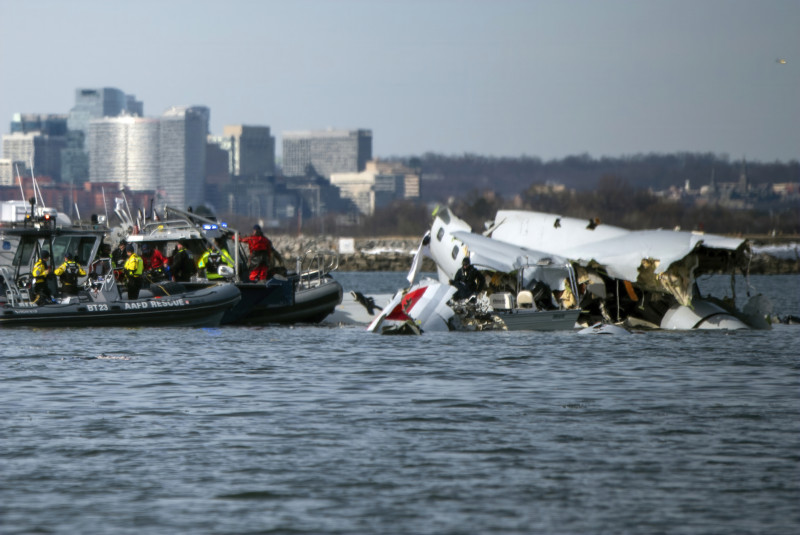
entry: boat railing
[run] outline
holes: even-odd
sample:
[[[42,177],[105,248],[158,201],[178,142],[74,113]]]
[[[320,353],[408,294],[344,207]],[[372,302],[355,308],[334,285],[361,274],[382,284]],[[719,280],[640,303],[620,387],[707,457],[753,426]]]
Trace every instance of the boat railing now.
[[[0,277],[2,277],[5,288],[6,299],[8,304],[15,307],[32,307],[37,306],[31,301],[29,289],[18,285],[10,268],[6,266],[0,266]]]
[[[297,258],[297,265],[296,269],[298,277],[298,285],[305,288],[316,286],[320,285],[329,272],[334,271],[339,268],[339,256],[336,251],[329,249],[319,249],[314,247],[306,248],[305,253]]]
[[[147,223],[141,230],[140,235],[147,236],[151,236],[178,231],[186,231],[188,234],[194,232],[198,237],[201,235],[194,224],[184,219],[172,219],[170,220],[160,221]]]

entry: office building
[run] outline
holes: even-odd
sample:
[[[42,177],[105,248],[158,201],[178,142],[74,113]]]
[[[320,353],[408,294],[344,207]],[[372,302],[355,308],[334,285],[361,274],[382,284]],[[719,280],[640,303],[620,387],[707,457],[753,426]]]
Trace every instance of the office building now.
[[[116,182],[134,190],[155,190],[159,185],[159,163],[160,121],[156,119],[125,116],[90,120],[86,145],[89,149],[89,181],[94,182]]]
[[[66,138],[62,136],[49,136],[38,131],[26,133],[17,132],[2,136],[2,153],[4,158],[18,162],[24,162],[27,173],[37,177],[46,176],[58,182],[61,176],[61,151],[66,145]]]
[[[291,177],[308,176],[312,169],[318,175],[328,178],[335,173],[356,173],[365,169],[366,162],[372,158],[372,130],[329,130],[327,131],[305,131],[285,132],[282,137],[283,149],[283,175]]]
[[[331,175],[330,182],[341,190],[341,196],[351,200],[356,206],[361,214],[372,215],[376,209],[400,199],[413,199],[419,197],[419,176],[403,165],[391,162],[380,162],[376,160],[367,162],[365,171],[357,173],[335,173]]]
[[[166,111],[160,119],[159,168],[160,172],[159,191],[163,193],[164,202],[183,209],[202,205],[204,201],[206,167],[206,149],[210,111],[207,107],[197,106],[175,106]]]
[[[13,115],[10,127],[10,133],[27,133],[38,132],[44,135],[53,136],[63,136],[67,135],[67,126],[68,116],[65,114],[23,114],[17,113]]]
[[[270,128],[265,126],[226,125],[223,130],[223,136],[219,138],[221,146],[230,152],[229,171],[232,176],[273,176],[275,167],[275,139],[270,133]]]
[[[65,139],[66,141],[65,146],[61,151],[61,181],[66,183],[77,184],[87,181],[90,177],[89,166],[89,156],[85,149],[85,140],[86,136],[83,131],[68,131]]]
[[[157,192],[157,203],[161,205],[168,204],[184,209],[189,206],[198,206],[204,203],[207,135],[208,131],[209,111],[207,107],[175,107],[169,109],[160,118],[144,118],[127,116],[92,120],[89,124],[87,142],[89,149],[90,182],[117,182],[134,190],[153,190]]]
[[[69,130],[87,131],[91,120],[109,117],[116,117],[124,114],[136,116],[143,116],[143,105],[140,101],[136,101],[134,95],[127,95],[121,90],[114,88],[78,88],[75,94],[75,106],[69,111],[68,124]]]
[[[6,158],[0,158],[0,186],[15,186],[19,184],[17,177],[28,178],[25,163]]]
[[[89,138],[89,128],[91,121],[122,116],[128,116],[143,117],[143,103],[136,100],[133,95],[127,95],[121,90],[114,88],[78,88],[75,92],[75,104],[68,114],[67,125],[69,131],[65,149],[62,153],[61,172],[62,181],[69,182],[73,184],[91,180],[89,169],[89,154],[92,149],[88,146]]]
[[[3,135],[3,157],[23,163],[27,173],[33,172],[38,176],[47,176],[57,181],[61,180],[61,151],[66,146],[67,124],[67,116],[63,114],[17,114],[13,115],[10,127],[11,135]],[[33,163],[33,170],[29,169]]]

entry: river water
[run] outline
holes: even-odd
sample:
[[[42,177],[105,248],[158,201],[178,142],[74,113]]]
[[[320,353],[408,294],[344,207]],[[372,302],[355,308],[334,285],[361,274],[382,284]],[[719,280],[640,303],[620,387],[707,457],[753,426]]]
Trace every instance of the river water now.
[[[0,333],[0,534],[101,534],[286,534],[741,533],[800,533],[800,325],[778,325],[770,331],[724,332],[653,332],[623,336],[580,335],[573,333],[427,333],[420,337],[388,337],[367,333],[360,327],[314,326],[200,329],[140,329],[6,330]],[[753,283],[775,303],[777,313],[800,315],[800,278],[796,276],[753,277]],[[402,284],[402,274],[343,274],[344,288],[387,293]]]

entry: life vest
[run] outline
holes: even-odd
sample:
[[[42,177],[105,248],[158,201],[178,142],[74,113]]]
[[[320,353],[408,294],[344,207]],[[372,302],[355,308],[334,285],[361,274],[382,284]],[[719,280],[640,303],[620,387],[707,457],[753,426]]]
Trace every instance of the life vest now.
[[[142,260],[136,253],[132,253],[125,263],[124,268],[129,276],[135,277],[139,277],[142,275],[144,266]]]
[[[35,264],[32,271],[32,274],[36,283],[45,283],[48,269],[46,262],[42,259],[39,259]]]
[[[206,270],[206,277],[209,279],[217,279],[222,277],[218,273],[218,268],[223,265],[233,267],[234,265],[233,261],[227,251],[221,250],[210,250],[203,255],[198,263],[198,268]]]
[[[72,261],[68,261],[62,266],[63,270],[61,276],[61,280],[62,284],[67,285],[73,285],[77,284],[79,273],[80,275],[80,268],[76,262]]]
[[[210,252],[206,259],[206,269],[208,273],[216,273],[220,264],[221,258],[221,254],[218,252]]]

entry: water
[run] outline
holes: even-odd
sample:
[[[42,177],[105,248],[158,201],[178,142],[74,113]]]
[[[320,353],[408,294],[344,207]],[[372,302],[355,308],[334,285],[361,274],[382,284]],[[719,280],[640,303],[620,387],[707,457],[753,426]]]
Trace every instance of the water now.
[[[375,533],[387,534],[558,533],[796,533],[800,528],[800,326],[778,325],[772,331],[722,332],[656,332],[627,336],[582,336],[571,333],[433,333],[418,337],[380,337],[354,327],[295,327],[291,328],[7,330],[0,332],[0,533],[116,534]],[[755,277],[753,283],[773,301],[779,314],[800,314],[798,276]],[[341,274],[346,289],[390,291],[400,285],[402,274]]]

